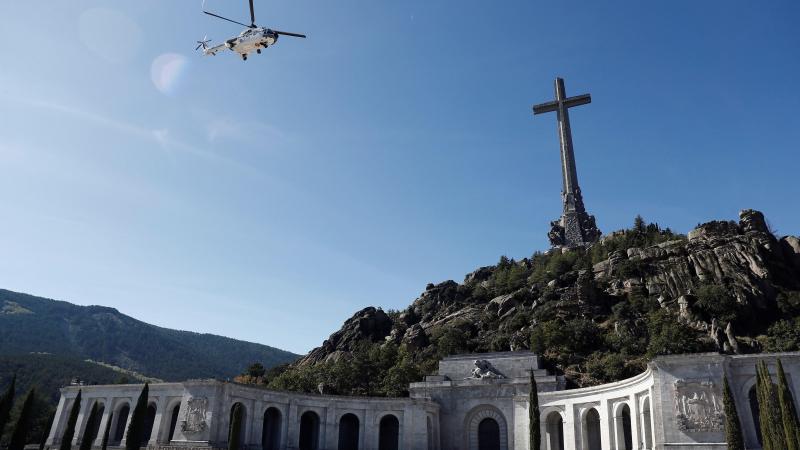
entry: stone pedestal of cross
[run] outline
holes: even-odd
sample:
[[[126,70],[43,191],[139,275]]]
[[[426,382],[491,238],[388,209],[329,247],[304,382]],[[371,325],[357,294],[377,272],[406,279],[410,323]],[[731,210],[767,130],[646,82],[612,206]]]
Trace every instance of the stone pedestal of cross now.
[[[583,105],[592,102],[589,93],[567,98],[562,77],[555,79],[555,101],[539,104],[533,107],[534,115],[550,112],[556,112],[557,116],[560,146],[562,181],[562,198],[563,210],[561,218],[551,223],[551,229],[548,236],[553,247],[570,248],[590,245],[598,240],[601,234],[596,226],[594,217],[586,213],[578,180],[572,140],[568,109],[572,107]]]

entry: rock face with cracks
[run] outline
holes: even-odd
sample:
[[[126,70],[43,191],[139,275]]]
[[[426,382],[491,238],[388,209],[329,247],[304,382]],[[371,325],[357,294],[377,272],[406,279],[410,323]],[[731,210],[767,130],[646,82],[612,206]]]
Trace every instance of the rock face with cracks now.
[[[615,352],[633,360],[675,350],[659,350],[656,342],[659,317],[672,317],[691,332],[689,351],[751,352],[761,350],[762,338],[771,325],[792,315],[779,307],[777,298],[800,298],[800,239],[794,236],[774,237],[762,213],[752,210],[741,211],[738,221],[713,221],[700,225],[683,237],[661,229],[656,225],[636,225],[641,228],[611,233],[589,250],[554,251],[518,261],[503,258],[498,265],[482,267],[467,275],[462,284],[451,280],[429,286],[406,310],[388,314],[377,308],[365,308],[346,321],[343,327],[292,367],[328,363],[352,352],[358,343],[366,341],[378,346],[392,343],[405,348],[414,358],[431,360],[449,353],[516,350],[529,349],[537,344],[537,336],[557,333],[560,324],[579,335],[584,328],[599,336],[588,337],[583,348],[567,345],[558,349],[550,339],[546,348],[534,348],[554,362],[551,370],[562,372],[581,386],[616,378],[628,372],[611,372],[595,377],[594,361],[612,360]],[[640,346],[616,343],[630,335],[642,340]],[[631,362],[622,360],[618,365],[625,368]]]

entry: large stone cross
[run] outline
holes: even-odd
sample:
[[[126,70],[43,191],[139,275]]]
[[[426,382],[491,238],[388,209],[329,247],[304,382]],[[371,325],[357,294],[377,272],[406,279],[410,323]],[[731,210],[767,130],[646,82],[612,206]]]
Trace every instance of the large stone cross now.
[[[561,219],[553,222],[551,231],[548,235],[553,247],[569,247],[586,246],[596,241],[600,234],[595,225],[594,218],[586,213],[578,181],[571,132],[568,109],[573,107],[591,103],[591,96],[587,94],[570,97],[566,96],[563,78],[555,78],[555,101],[539,104],[533,107],[534,115],[555,111],[557,115],[560,144],[560,150],[562,178],[562,199],[563,213]]]

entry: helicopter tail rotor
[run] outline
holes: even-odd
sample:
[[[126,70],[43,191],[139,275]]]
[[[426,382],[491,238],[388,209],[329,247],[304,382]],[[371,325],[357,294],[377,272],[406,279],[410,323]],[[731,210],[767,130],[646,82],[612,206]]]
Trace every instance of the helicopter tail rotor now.
[[[204,50],[208,49],[208,43],[212,40],[209,40],[206,35],[203,40],[197,41],[195,41],[199,44],[196,46],[195,50],[198,50],[202,48]]]

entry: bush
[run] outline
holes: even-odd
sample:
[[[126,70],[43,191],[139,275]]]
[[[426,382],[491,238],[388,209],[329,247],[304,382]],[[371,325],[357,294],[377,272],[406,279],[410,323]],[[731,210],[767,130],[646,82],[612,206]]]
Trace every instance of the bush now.
[[[800,350],[800,318],[796,318],[792,320],[781,320],[772,325],[768,328],[767,335],[763,340],[764,350],[768,352],[776,352],[795,351]]]
[[[787,291],[785,292],[780,292],[776,299],[779,310],[784,314],[795,316],[800,314],[800,291]]]
[[[694,306],[706,313],[712,318],[716,318],[723,323],[734,321],[737,317],[740,306],[736,301],[723,286],[715,285],[703,285],[696,290],[697,301]]]
[[[658,355],[693,353],[712,349],[708,346],[704,345],[699,341],[699,337],[697,332],[689,328],[678,319],[677,315],[667,310],[660,310],[649,314],[648,319],[648,330],[650,338],[647,350],[647,357],[652,358]]]
[[[614,353],[598,352],[593,354],[586,360],[586,371],[594,378],[603,383],[615,381],[634,376],[644,370],[644,363],[637,359],[631,359],[627,354],[619,353]]]

